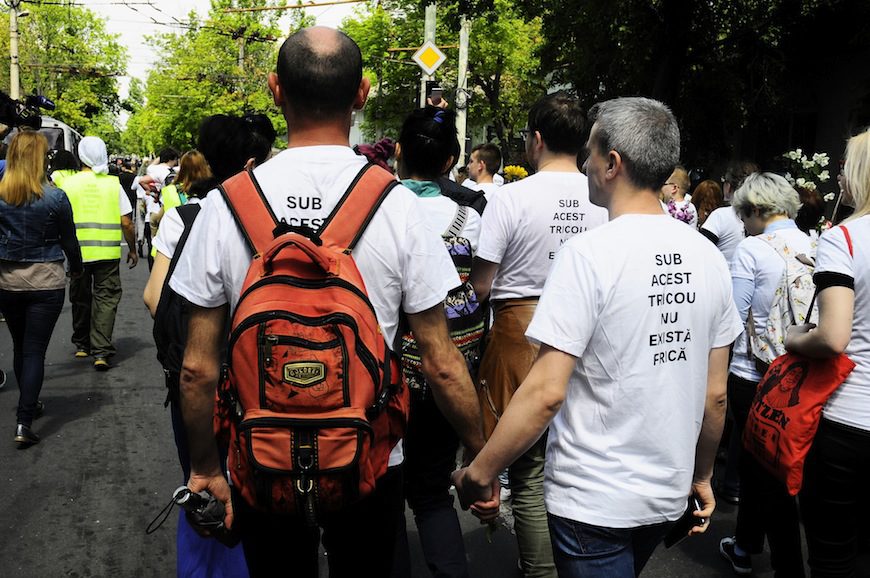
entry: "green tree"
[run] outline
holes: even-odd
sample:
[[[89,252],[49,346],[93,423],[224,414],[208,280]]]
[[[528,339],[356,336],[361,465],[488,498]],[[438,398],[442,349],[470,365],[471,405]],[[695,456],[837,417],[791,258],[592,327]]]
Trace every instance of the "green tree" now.
[[[125,142],[141,152],[154,152],[169,144],[183,150],[194,147],[199,125],[204,117],[215,114],[265,113],[269,115],[279,135],[286,131],[286,125],[273,103],[266,82],[268,73],[274,69],[277,47],[277,13],[272,11],[236,13],[225,13],[224,9],[261,7],[273,4],[262,0],[212,0],[209,16],[202,22],[194,12],[189,15],[185,32],[163,34],[148,39],[158,50],[159,61],[148,77],[144,91],[144,105],[132,113],[126,127]]]
[[[120,135],[115,119],[120,107],[117,78],[126,72],[126,51],[119,43],[116,35],[109,34],[105,28],[105,22],[90,10],[78,5],[54,5],[33,3],[27,5],[30,16],[19,19],[20,45],[20,82],[23,94],[38,93],[46,96],[56,103],[57,108],[48,114],[68,124],[84,134],[98,136],[116,146]],[[9,34],[0,36],[0,52],[9,54]],[[9,74],[0,75],[0,89],[9,92]],[[8,31],[8,11],[0,16],[0,27]]]
[[[521,126],[528,107],[543,91],[544,82],[539,70],[538,48],[541,44],[541,19],[524,17],[509,0],[495,0],[491,5],[476,5],[470,11],[476,15],[471,22],[469,60],[469,88],[470,96],[468,122],[470,127],[492,126],[502,146],[509,146],[515,130]],[[413,107],[418,106],[421,70],[409,59],[413,51],[396,52],[389,49],[417,47],[422,44],[424,13],[420,3],[404,0],[392,0],[359,10],[342,24],[342,29],[360,45],[366,70],[375,88],[369,103],[367,132],[373,137],[385,134],[396,134],[403,119]],[[458,44],[460,6],[456,3],[439,3],[436,39],[439,46]],[[458,50],[446,49],[448,60],[436,73],[450,101],[456,84]]]
[[[870,16],[870,3],[844,0],[538,0],[520,0],[526,13],[541,15],[547,35],[542,53],[542,67],[553,74],[553,82],[571,85],[586,106],[600,100],[627,95],[646,95],[663,101],[671,106],[682,124],[684,161],[710,166],[734,156],[753,157],[763,162],[794,145],[810,148],[813,144],[795,131],[794,116],[813,106],[812,101],[829,81],[830,63],[859,54],[870,46],[865,24]]]

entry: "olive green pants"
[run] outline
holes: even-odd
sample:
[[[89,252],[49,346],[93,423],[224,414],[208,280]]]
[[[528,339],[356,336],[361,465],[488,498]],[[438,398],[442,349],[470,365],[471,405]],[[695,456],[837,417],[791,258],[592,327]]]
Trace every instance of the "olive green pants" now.
[[[104,357],[115,354],[112,337],[116,314],[122,293],[119,266],[120,260],[86,262],[81,277],[71,279],[69,296],[72,306],[73,328],[72,341],[76,348],[88,351],[95,357]]]

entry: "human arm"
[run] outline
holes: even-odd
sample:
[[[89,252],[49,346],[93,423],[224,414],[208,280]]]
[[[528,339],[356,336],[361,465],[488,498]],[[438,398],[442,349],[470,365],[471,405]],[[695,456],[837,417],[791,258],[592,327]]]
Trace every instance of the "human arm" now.
[[[422,371],[431,390],[436,404],[472,455],[476,455],[485,444],[479,401],[464,358],[452,341],[448,333],[443,303],[437,305],[418,313],[407,315],[408,322],[418,346],[421,357]]]
[[[232,525],[233,515],[230,489],[223,471],[213,431],[214,399],[220,371],[220,356],[223,345],[223,329],[228,310],[228,305],[212,308],[205,308],[191,305],[187,340],[180,378],[180,406],[187,433],[191,468],[188,488],[193,492],[206,490],[223,503],[226,511],[225,524],[229,529]]]
[[[708,366],[707,385],[704,414],[701,430],[696,446],[695,464],[692,487],[693,494],[697,497],[701,505],[701,510],[696,512],[696,516],[708,519],[712,516],[716,504],[711,483],[716,454],[723,430],[727,405],[727,381],[729,358],[729,346],[712,348],[708,357]],[[710,524],[701,526],[695,526],[690,530],[690,534],[703,533]]]
[[[453,480],[463,506],[498,499],[497,478],[498,474],[513,463],[539,439],[559,410],[566,396],[568,380],[576,364],[576,357],[542,343],[538,356],[528,375],[517,390],[486,445],[468,467],[459,470],[453,474]],[[498,513],[497,504],[494,512],[474,512],[483,520],[494,518]]]
[[[153,319],[156,314],[156,310],[159,303],[166,276],[171,262],[169,258],[159,251],[158,251],[154,260],[153,266],[147,283],[143,293],[143,300],[149,311]]]
[[[481,302],[488,299],[491,291],[493,281],[499,267],[499,263],[494,263],[476,256],[473,261],[472,270],[470,280],[476,295]]]
[[[819,308],[819,319],[818,326],[807,324],[790,328],[785,341],[785,346],[788,351],[814,358],[829,358],[844,352],[851,339],[855,297],[854,288],[855,271],[852,244],[846,228],[840,226],[825,232],[820,239],[816,259],[816,268],[814,276]]]
[[[60,204],[58,228],[61,247],[69,263],[69,271],[71,276],[78,276],[83,270],[83,261],[80,246],[77,238],[71,205],[65,193],[62,193],[62,198]]]
[[[135,246],[135,232],[132,217],[132,212],[121,217],[121,224],[125,241],[126,241],[128,247],[127,262],[131,269],[137,266],[139,258]]]
[[[845,351],[851,339],[854,308],[854,289],[843,286],[833,286],[823,289],[817,296],[819,307],[819,322],[817,326],[813,324],[796,325],[789,328],[785,342],[787,351],[813,358],[823,359],[833,357]]]

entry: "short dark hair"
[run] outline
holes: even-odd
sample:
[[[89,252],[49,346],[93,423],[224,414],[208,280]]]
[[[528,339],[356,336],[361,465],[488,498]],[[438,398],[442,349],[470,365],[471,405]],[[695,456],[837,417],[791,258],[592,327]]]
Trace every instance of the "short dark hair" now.
[[[171,147],[164,147],[159,153],[159,162],[164,163],[168,161],[175,160],[179,160],[179,155],[178,151]]]
[[[243,170],[245,163],[251,158],[257,159],[263,150],[263,143],[261,138],[256,135],[250,123],[239,117],[220,114],[204,118],[200,126],[197,149],[204,155],[214,176],[218,183]]]
[[[455,155],[459,147],[456,133],[455,114],[452,110],[428,106],[413,111],[403,123],[398,141],[401,146],[401,163],[410,173],[433,180],[439,178],[449,158]]]
[[[531,108],[528,115],[528,128],[530,132],[539,131],[549,151],[565,154],[576,155],[582,150],[584,143],[585,120],[583,111],[578,100],[561,90],[547,95],[538,100]]]
[[[502,159],[502,155],[500,149],[495,145],[491,143],[485,143],[474,147],[471,152],[477,152],[479,160],[483,161],[487,171],[491,175],[495,175],[501,167]]]
[[[723,176],[723,182],[731,185],[732,192],[736,191],[743,183],[748,176],[752,174],[760,171],[759,166],[754,162],[747,160],[734,160],[729,163]]]
[[[316,120],[331,119],[346,112],[352,106],[362,78],[362,56],[358,45],[344,33],[336,31],[337,45],[329,51],[312,43],[309,30],[304,29],[287,38],[280,49],[277,64],[277,76],[288,106],[297,114]]]
[[[64,149],[59,149],[54,151],[50,158],[48,172],[51,173],[58,170],[79,170],[79,163],[74,154],[71,152]]]
[[[253,156],[256,164],[261,164],[267,160],[271,154],[273,144],[277,136],[274,126],[268,116],[264,114],[248,113],[241,118],[247,123],[253,137]]]

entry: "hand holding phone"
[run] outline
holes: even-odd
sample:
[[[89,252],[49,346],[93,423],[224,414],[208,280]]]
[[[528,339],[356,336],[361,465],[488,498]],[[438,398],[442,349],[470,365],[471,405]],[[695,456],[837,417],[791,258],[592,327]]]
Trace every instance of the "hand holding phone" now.
[[[664,543],[667,549],[677,545],[689,536],[692,529],[696,527],[702,527],[707,523],[707,519],[696,517],[693,512],[702,510],[700,502],[694,495],[689,495],[687,508],[683,515],[674,523],[673,527],[669,530],[664,539]]]

